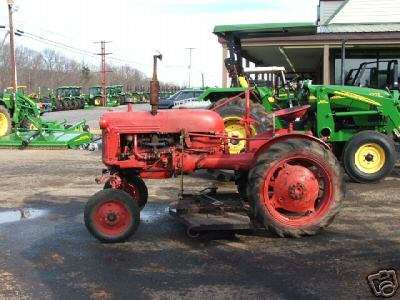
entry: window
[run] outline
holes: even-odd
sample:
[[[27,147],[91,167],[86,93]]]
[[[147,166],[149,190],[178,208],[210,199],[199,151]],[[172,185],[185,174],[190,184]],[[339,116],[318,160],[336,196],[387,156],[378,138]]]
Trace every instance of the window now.
[[[346,81],[346,85],[351,85],[374,88],[383,89],[387,87],[393,80],[393,70],[394,62],[400,62],[400,49],[376,49],[378,50],[370,49],[358,50],[346,49],[346,56],[344,72]],[[341,50],[335,50],[334,54],[335,60],[335,75],[334,84],[341,84]]]

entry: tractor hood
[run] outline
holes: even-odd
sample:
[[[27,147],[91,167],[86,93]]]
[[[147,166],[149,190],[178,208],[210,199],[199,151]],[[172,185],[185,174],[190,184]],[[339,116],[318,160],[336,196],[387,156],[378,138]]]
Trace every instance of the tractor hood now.
[[[224,133],[224,123],[219,114],[213,111],[207,110],[180,109],[178,110],[158,111],[157,115],[152,115],[148,112],[133,111],[129,112],[108,112],[102,115],[100,119],[100,128],[104,130],[115,130],[122,133],[147,133],[151,132],[162,133],[178,133],[184,130],[185,132],[208,133]]]

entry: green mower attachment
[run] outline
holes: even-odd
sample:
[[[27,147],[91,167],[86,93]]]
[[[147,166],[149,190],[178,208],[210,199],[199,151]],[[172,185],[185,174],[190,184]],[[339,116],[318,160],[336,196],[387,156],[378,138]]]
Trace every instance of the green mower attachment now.
[[[61,122],[53,121],[45,121],[41,119],[40,114],[35,102],[28,97],[20,93],[13,94],[4,94],[0,101],[0,147],[13,147],[24,148],[28,147],[49,148],[75,148],[81,145],[89,142],[93,139],[93,135],[89,131],[89,127],[84,120],[74,125],[69,125],[66,120]]]

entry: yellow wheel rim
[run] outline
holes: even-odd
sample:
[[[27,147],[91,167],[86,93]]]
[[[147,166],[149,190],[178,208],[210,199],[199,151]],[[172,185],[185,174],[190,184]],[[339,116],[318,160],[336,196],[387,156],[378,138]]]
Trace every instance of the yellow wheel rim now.
[[[5,114],[1,113],[0,114],[0,136],[4,136],[7,132],[9,128],[9,125],[8,120]]]
[[[30,124],[29,126],[29,130],[38,130],[38,129],[34,124]]]
[[[372,174],[377,172],[381,170],[384,165],[386,160],[385,153],[384,149],[379,145],[374,143],[366,144],[359,147],[355,154],[355,164],[358,169],[363,172],[368,174]]]
[[[228,136],[230,137],[243,138],[247,138],[246,133],[245,125],[239,122],[243,119],[240,117],[234,116],[224,117],[225,132],[226,131]],[[240,153],[245,150],[246,145],[246,141],[244,140],[231,140],[229,144],[229,149],[231,154],[236,154]],[[256,130],[254,126],[250,126],[250,136],[253,136],[257,134]]]
[[[100,106],[101,104],[101,99],[100,98],[96,98],[95,100],[95,104],[96,106]]]

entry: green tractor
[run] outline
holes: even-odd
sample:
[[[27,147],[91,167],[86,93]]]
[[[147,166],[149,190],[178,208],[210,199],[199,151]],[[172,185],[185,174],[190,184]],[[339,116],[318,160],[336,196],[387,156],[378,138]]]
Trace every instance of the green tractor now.
[[[89,88],[89,97],[87,98],[88,104],[88,105],[97,106],[102,106],[102,87],[100,86],[93,86]],[[106,106],[109,107],[114,107],[119,105],[120,103],[119,96],[116,96],[116,94],[114,94],[114,89],[111,87],[106,87],[106,99],[107,101]]]
[[[364,85],[362,77],[367,73],[361,71],[371,63],[363,63],[356,72],[350,71],[345,82],[356,86],[324,85],[313,85],[306,81],[297,94],[297,99],[300,104],[310,104],[313,112],[309,114],[307,128],[313,131],[315,135],[331,144],[335,153],[342,161],[347,174],[355,181],[365,183],[377,181],[387,176],[393,168],[397,159],[397,153],[395,149],[395,142],[400,142],[400,108],[397,61],[392,61],[384,72],[371,68],[368,77],[368,85]]]
[[[41,119],[40,112],[37,107],[37,103],[20,92],[15,93],[4,93],[0,95],[0,147],[18,147],[23,148],[29,146],[35,147],[62,148],[75,148],[80,145],[90,142],[94,136],[89,132],[89,128],[84,120],[74,125],[69,125],[65,120],[61,122],[51,121],[45,121]]]
[[[55,96],[51,98],[53,108],[58,111],[66,110],[83,109],[85,106],[85,100],[82,94],[82,86],[64,86],[58,87],[55,91]]]
[[[106,88],[108,97],[112,99],[118,99],[119,104],[124,105],[122,104],[126,104],[126,98],[127,96],[125,92],[124,93],[123,85],[111,85],[113,86],[109,86]]]
[[[251,114],[256,123],[251,126],[251,136],[266,130],[285,126],[285,122],[276,117],[272,117],[272,113],[276,110],[304,104],[311,105],[311,109],[305,122],[295,124],[298,130],[311,131],[318,137],[331,144],[334,152],[342,162],[347,173],[351,179],[357,182],[364,183],[379,181],[388,175],[394,167],[397,156],[394,143],[400,141],[400,109],[398,80],[399,78],[397,61],[388,61],[386,70],[379,70],[370,63],[364,63],[357,69],[348,73],[346,82],[353,86],[327,85],[312,85],[310,81],[297,79],[290,82],[286,80],[284,71],[280,72],[278,68],[259,67],[249,69],[243,68],[240,52],[240,42],[235,40],[228,43],[229,57],[224,61],[231,78],[232,86],[228,88],[209,88],[200,96],[198,100],[209,100],[213,103],[211,108],[222,115],[229,135],[235,137],[246,138],[246,131],[242,121],[245,109],[243,97],[233,101],[229,101],[230,97],[243,93],[248,87],[252,87],[252,100]],[[245,141],[232,140],[230,147],[231,151],[238,153],[245,149]]]

